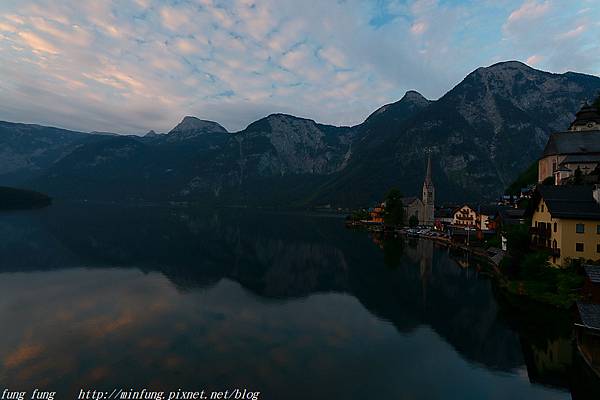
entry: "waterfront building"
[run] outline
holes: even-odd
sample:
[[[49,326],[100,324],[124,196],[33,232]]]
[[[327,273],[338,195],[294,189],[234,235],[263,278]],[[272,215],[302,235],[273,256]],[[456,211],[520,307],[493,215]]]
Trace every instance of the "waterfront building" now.
[[[424,205],[421,199],[414,197],[404,197],[401,199],[403,208],[403,224],[408,225],[411,217],[414,216],[418,219],[419,225],[425,225],[424,212]]]
[[[419,225],[433,226],[435,222],[434,212],[435,208],[435,188],[432,179],[432,171],[431,154],[428,155],[426,173],[422,189],[422,194],[421,198],[415,197],[405,197],[401,199],[403,206],[404,224],[408,225],[411,217],[414,216],[417,218]]]
[[[378,224],[382,224],[384,223],[384,219],[385,203],[381,203],[381,204],[375,207],[369,211],[370,221],[371,223]]]
[[[530,231],[533,246],[550,251],[550,263],[555,266],[562,266],[568,259],[600,260],[600,185],[562,186],[548,186],[540,185],[537,189],[528,211],[532,219]]]
[[[457,208],[454,212],[452,225],[460,227],[466,227],[475,228],[477,224],[477,212],[469,205],[466,204],[461,207]]]
[[[600,163],[600,110],[592,106],[584,105],[576,115],[576,118],[570,126],[568,131],[552,133],[548,140],[541,157],[538,162],[538,182],[540,183],[549,178],[554,178],[554,185],[562,185],[575,176],[577,169],[583,176],[591,173]]]

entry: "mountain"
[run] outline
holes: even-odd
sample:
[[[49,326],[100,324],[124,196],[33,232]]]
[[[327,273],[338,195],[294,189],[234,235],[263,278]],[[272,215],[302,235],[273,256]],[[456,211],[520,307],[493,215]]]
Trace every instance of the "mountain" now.
[[[147,132],[143,137],[148,138],[155,138],[159,136],[154,130],[151,130]]]
[[[420,98],[413,110],[405,120],[394,118],[393,112],[385,109],[376,116],[382,121],[373,132],[361,136],[366,144],[356,147],[369,148],[361,157],[354,157],[344,171],[321,188],[315,197],[317,202],[361,204],[381,196],[390,185],[397,185],[406,195],[418,194],[424,177],[426,161],[425,148],[432,149],[433,175],[437,197],[441,202],[495,197],[540,155],[550,133],[567,129],[583,102],[594,99],[600,89],[600,78],[576,73],[554,74],[533,69],[522,63],[513,61],[500,63],[473,71],[461,82],[438,100],[425,104]],[[358,129],[368,129],[370,116]]]
[[[30,124],[14,123],[0,121],[0,182],[5,185],[23,182],[42,173],[53,164],[66,155],[71,153],[77,146],[85,142],[91,136],[88,134],[56,128]]]
[[[168,133],[170,141],[184,140],[196,137],[208,133],[228,133],[226,129],[216,122],[203,120],[190,116],[186,116],[179,124]]]
[[[348,161],[353,134],[353,129],[319,124],[313,121],[282,114],[274,114],[250,124],[244,131],[231,134],[216,124],[187,117],[177,127],[168,134],[155,137],[110,137],[82,146],[50,167],[42,178],[35,181],[34,187],[47,189],[66,197],[108,199],[194,200],[208,203],[218,201],[230,204],[287,204],[297,201],[311,191],[320,178],[341,171]]]
[[[362,123],[352,127],[338,127],[284,114],[273,114],[252,123],[242,131],[230,133],[218,123],[187,116],[167,135],[125,136],[98,136],[40,127],[19,135],[14,133],[24,129],[20,123],[0,130],[0,141],[7,143],[0,154],[0,166],[12,165],[15,143],[22,143],[21,159],[37,159],[37,154],[47,154],[43,161],[36,161],[35,174],[21,174],[28,186],[47,192],[56,197],[93,198],[116,200],[188,200],[212,204],[282,206],[316,204],[349,205],[368,204],[378,199],[392,186],[397,186],[406,195],[418,195],[424,178],[426,149],[432,151],[433,177],[438,202],[488,198],[498,196],[512,180],[538,157],[550,133],[566,129],[583,102],[592,100],[600,90],[600,77],[575,73],[555,74],[537,70],[519,62],[511,61],[477,69],[437,101],[428,100],[415,91],[409,91],[398,101],[379,108]],[[19,172],[34,169],[23,162]],[[0,185],[7,174],[0,174]]]

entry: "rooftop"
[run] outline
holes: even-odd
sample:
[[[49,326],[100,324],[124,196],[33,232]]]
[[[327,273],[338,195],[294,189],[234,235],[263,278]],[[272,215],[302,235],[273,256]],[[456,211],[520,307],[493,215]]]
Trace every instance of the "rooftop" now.
[[[580,111],[576,113],[576,118],[571,125],[569,129],[573,129],[576,127],[585,126],[589,124],[589,123],[593,123],[600,124],[600,110],[593,106],[587,104],[582,107]]]
[[[581,317],[582,325],[586,328],[597,330],[600,330],[600,304],[588,303],[577,302],[577,305],[580,317]]]
[[[587,154],[583,153],[585,154],[571,154],[567,155],[563,161],[562,160],[561,164],[576,163],[593,163],[600,162],[600,154]]]
[[[600,266],[592,265],[584,265],[584,267],[586,274],[589,278],[591,282],[596,283],[600,283]]]
[[[593,186],[589,185],[549,186],[542,185],[538,187],[538,193],[544,200],[553,218],[560,218],[595,219],[600,220],[600,205],[593,199]],[[533,207],[537,206],[538,201],[533,201]]]
[[[405,207],[415,202],[415,201],[420,200],[416,197],[412,196],[413,197],[404,197],[400,199]]]
[[[600,130],[591,130],[589,131],[575,131],[559,132],[551,134],[544,149],[542,157],[559,154],[582,154],[595,153],[600,154]]]

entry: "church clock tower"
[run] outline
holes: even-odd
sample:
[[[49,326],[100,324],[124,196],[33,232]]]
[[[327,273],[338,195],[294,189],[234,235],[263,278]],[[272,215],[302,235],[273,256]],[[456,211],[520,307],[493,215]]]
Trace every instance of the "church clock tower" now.
[[[427,170],[425,179],[423,185],[422,195],[423,211],[423,223],[426,225],[434,225],[434,205],[435,191],[431,176],[431,152],[429,151],[428,153]]]

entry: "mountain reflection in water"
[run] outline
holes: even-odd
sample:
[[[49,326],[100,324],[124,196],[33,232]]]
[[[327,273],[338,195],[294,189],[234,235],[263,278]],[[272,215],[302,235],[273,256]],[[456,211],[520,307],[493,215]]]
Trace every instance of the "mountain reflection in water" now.
[[[585,384],[571,377],[575,368],[568,318],[532,313],[537,320],[515,318],[510,302],[498,299],[490,281],[478,275],[475,268],[460,268],[445,250],[428,241],[374,243],[364,232],[347,231],[339,218],[230,209],[203,210],[151,207],[127,207],[59,204],[43,211],[0,214],[0,323],[4,330],[0,346],[0,386],[26,390],[38,387],[73,395],[81,388],[103,389],[148,387],[174,390],[246,388],[261,391],[265,399],[328,398],[494,398],[561,399],[570,397],[585,398],[590,393]]]

